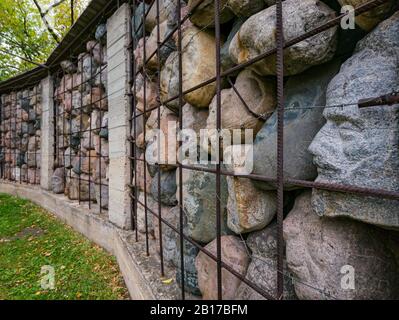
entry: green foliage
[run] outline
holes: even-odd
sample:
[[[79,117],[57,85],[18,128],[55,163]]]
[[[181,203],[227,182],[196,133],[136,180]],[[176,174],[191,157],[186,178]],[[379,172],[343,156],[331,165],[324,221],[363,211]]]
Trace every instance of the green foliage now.
[[[44,23],[36,6],[33,0],[0,0],[0,82],[17,74],[35,67],[35,65],[17,57],[19,56],[34,62],[43,63],[51,52],[56,47],[57,43]],[[46,18],[54,32],[60,40],[67,33],[71,26],[71,0],[65,0],[59,5],[54,7],[46,14]],[[80,14],[88,4],[90,0],[74,0],[74,20],[76,20]],[[54,3],[60,2],[58,0],[36,0],[44,13]]]
[[[128,295],[117,266],[115,259],[74,231],[40,208],[28,201],[6,195],[0,193],[0,299],[41,299],[45,300],[84,299],[126,299]],[[55,271],[55,288],[45,290],[40,287],[41,268],[46,265],[52,266]]]

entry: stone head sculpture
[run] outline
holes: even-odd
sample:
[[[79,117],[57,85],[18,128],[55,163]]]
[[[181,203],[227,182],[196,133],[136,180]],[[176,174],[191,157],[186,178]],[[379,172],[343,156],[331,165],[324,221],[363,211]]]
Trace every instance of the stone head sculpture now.
[[[360,108],[355,104],[349,106],[325,108],[324,115],[327,121],[315,138],[309,148],[314,157],[314,162],[318,169],[318,177],[316,181],[395,191],[399,191],[399,105]],[[399,90],[399,71],[398,67],[399,55],[399,11],[389,19],[383,22],[371,33],[358,43],[355,54],[343,64],[339,74],[330,82],[327,92],[327,105],[352,104],[363,98],[376,97]],[[314,190],[312,198],[313,207],[319,215],[334,216],[344,216],[390,229],[399,229],[399,201],[359,195],[318,190]]]

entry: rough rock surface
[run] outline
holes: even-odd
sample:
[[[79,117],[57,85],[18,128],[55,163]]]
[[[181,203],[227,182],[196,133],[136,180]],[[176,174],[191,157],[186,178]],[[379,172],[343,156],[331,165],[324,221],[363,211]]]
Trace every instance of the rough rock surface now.
[[[179,200],[180,205],[183,205],[184,211],[187,218],[187,235],[199,242],[207,243],[213,240],[216,236],[216,178],[215,174],[191,170],[183,169],[183,192],[184,198]],[[226,208],[228,195],[226,178],[221,176],[221,191],[220,195],[221,207],[221,233],[224,234],[230,233],[227,227],[227,219]],[[179,186],[179,173],[176,176],[177,185]],[[178,197],[178,192],[176,196]]]
[[[276,30],[275,21],[276,10],[275,6],[271,6],[250,17],[243,25],[235,36],[230,45],[230,55],[235,63],[242,63],[255,57],[276,47],[276,38],[275,34]],[[337,28],[334,27],[288,48],[284,52],[284,71],[286,76],[300,73],[314,65],[321,64],[330,60],[333,56],[336,48],[337,38]],[[288,0],[283,2],[283,13],[284,33],[285,41],[288,41],[330,20],[336,14],[333,10],[319,0]],[[275,55],[272,55],[251,66],[258,73],[265,75],[276,75],[276,66]]]
[[[325,109],[324,114],[327,122],[317,135],[309,148],[314,157],[314,161],[318,170],[318,176],[316,181],[395,191],[399,192],[399,105],[392,106],[378,106],[360,109],[356,106],[349,106],[342,108],[331,108]],[[332,105],[352,103],[364,98],[377,97],[399,89],[399,73],[397,67],[397,62],[399,58],[399,11],[389,19],[383,22],[371,33],[359,42],[354,55],[343,64],[339,73],[329,84],[327,92],[327,104]],[[331,217],[344,216],[386,228],[399,229],[398,200],[391,200],[374,197],[365,197],[352,194],[315,190],[312,199],[312,203],[317,214]]]
[[[182,43],[183,52],[182,56],[183,80],[183,92],[200,84],[216,75],[216,62],[214,57],[216,57],[215,40],[214,36],[193,26],[185,29],[183,34]],[[214,82],[192,92],[185,94],[184,97],[185,101],[196,107],[208,107],[216,91],[216,83]]]
[[[161,90],[160,94],[161,102],[170,108],[174,110],[178,110],[179,106],[179,99],[175,99],[171,101],[167,101],[179,95],[179,61],[177,52],[172,52],[166,61],[164,66],[161,71],[160,82]]]
[[[202,252],[200,252],[197,257],[195,263],[198,274],[198,283],[204,300],[216,300],[218,297],[217,282],[217,266],[216,261],[212,259]],[[245,246],[240,239],[234,236],[223,236],[221,239],[221,253],[222,261],[232,268],[236,272],[244,276],[249,263],[249,257]],[[225,269],[222,269],[222,295],[224,300],[230,300],[234,298],[237,290],[241,282],[237,277]],[[217,252],[216,247],[216,239],[204,247],[216,257]]]
[[[177,204],[176,193],[177,189],[176,184],[176,170],[169,171],[163,172],[161,171],[156,173],[151,182],[150,190],[152,195],[154,199],[158,200],[158,191],[159,193],[158,184],[158,176],[160,173],[160,199],[162,204],[169,206],[174,206]]]
[[[227,206],[228,218],[227,222],[229,228],[237,234],[246,233],[264,228],[274,217],[276,212],[276,195],[274,191],[264,191],[256,189],[250,179],[235,177],[226,177],[227,181],[229,194]]]
[[[235,87],[238,92],[248,107],[253,113],[248,110],[233,88],[222,90],[221,95],[221,107],[222,129],[229,129],[232,134],[234,129],[241,130],[242,139],[241,143],[245,143],[245,129],[252,129],[254,135],[260,130],[264,122],[253,114],[259,115],[264,114],[270,114],[274,111],[276,104],[275,82],[270,79],[266,79],[259,76],[251,70],[244,70],[238,76],[236,80]],[[209,108],[209,116],[207,120],[207,130],[216,129],[217,109],[217,100],[215,95]],[[210,134],[210,140],[216,144],[217,136]]]
[[[322,115],[323,109],[316,106],[324,106],[326,101],[326,92],[328,84],[339,70],[339,62],[333,62],[312,68],[302,74],[289,78],[285,86],[285,105],[286,109],[284,115],[284,173],[285,177],[295,179],[309,180],[313,181],[317,175],[317,171],[313,161],[312,154],[307,150],[311,142],[325,122]],[[272,178],[276,178],[277,166],[277,111],[267,120],[257,135],[254,144],[254,169],[253,173]],[[276,188],[274,183],[266,182],[256,181],[256,185],[265,190],[272,190]]]
[[[248,17],[262,10],[266,5],[264,0],[228,0],[227,3],[228,8],[230,8],[235,15],[239,17]]]
[[[197,26],[202,28],[213,27],[215,22],[214,19],[215,13],[214,0],[188,0],[188,7],[190,11],[196,8],[191,17],[190,18],[191,22]],[[233,12],[228,8],[227,4],[228,0],[220,0],[220,7],[221,8],[220,15],[220,23],[222,24],[227,22],[233,18],[234,16]],[[200,4],[198,3],[203,2]]]
[[[51,187],[53,192],[57,194],[63,193],[64,191],[65,186],[64,185],[64,168],[57,168],[54,172],[51,178]]]
[[[381,299],[399,299],[399,284],[398,261],[394,259],[398,255],[399,241],[397,233],[382,230],[378,228],[347,219],[338,219],[320,218],[313,212],[310,201],[312,193],[306,192],[297,198],[294,208],[284,221],[284,236],[286,243],[287,266],[298,281],[294,281],[295,291],[299,299],[364,299],[368,300]],[[351,276],[346,269],[348,265],[354,269],[354,289],[346,289],[345,285],[351,284],[345,277]]]
[[[277,223],[274,222],[262,230],[252,233],[247,238],[246,243],[252,253],[251,257],[251,261],[247,270],[246,279],[256,284],[269,295],[274,296],[276,295],[277,272]],[[237,291],[236,299],[243,300],[265,300],[264,296],[244,283],[242,283]],[[296,299],[293,283],[287,270],[286,261],[284,260],[284,300],[291,300]]]
[[[176,277],[179,284],[181,284],[181,273],[180,236],[172,229],[164,223],[162,227],[163,243],[163,249],[164,259],[176,267]],[[195,295],[200,295],[201,293],[198,287],[197,271],[195,265],[195,259],[198,253],[199,249],[188,241],[184,239],[184,257],[185,279],[185,290]],[[164,210],[162,212],[162,218],[167,221],[176,228],[179,228],[180,207],[174,207],[168,211]],[[182,232],[186,233],[187,227],[187,219],[183,213],[184,228]],[[158,222],[154,220],[154,225],[158,226]],[[157,226],[154,230],[158,233]]]

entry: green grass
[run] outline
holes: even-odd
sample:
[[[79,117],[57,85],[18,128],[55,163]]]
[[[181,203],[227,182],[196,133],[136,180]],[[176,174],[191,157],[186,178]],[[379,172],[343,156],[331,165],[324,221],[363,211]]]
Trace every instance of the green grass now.
[[[128,295],[115,259],[99,247],[95,245],[48,213],[43,209],[25,200],[0,193],[0,299],[41,299],[45,300],[84,299],[126,299]],[[45,276],[41,272],[42,266],[53,266],[55,273],[55,289],[42,289],[40,280]]]

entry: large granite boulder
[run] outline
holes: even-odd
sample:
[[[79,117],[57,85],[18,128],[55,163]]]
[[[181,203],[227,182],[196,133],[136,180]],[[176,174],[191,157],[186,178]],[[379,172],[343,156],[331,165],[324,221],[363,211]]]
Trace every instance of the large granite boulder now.
[[[184,211],[187,218],[187,235],[199,242],[207,243],[213,240],[216,236],[216,175],[212,173],[183,169],[183,175],[182,179],[183,185],[183,199],[179,199],[177,191],[178,203],[183,206]],[[227,221],[227,215],[226,208],[228,195],[226,177],[221,176],[221,191],[220,196],[221,208],[220,212],[221,216],[221,234],[228,234]],[[176,174],[176,180],[179,188],[179,174]],[[208,166],[213,168],[216,166]]]
[[[397,7],[397,3],[395,0],[391,0],[379,6],[360,15],[355,18],[356,24],[363,29],[367,31],[371,31],[375,26],[387,17],[389,13],[393,11],[395,4]],[[366,0],[337,0],[342,6],[349,5],[353,6],[355,8],[365,4],[370,1]]]
[[[241,141],[238,143],[245,143],[246,129],[252,129],[254,135],[260,130],[264,122],[256,115],[271,114],[276,106],[275,82],[270,79],[265,79],[259,76],[254,72],[250,70],[244,70],[238,76],[236,80],[235,87],[248,107],[253,113],[248,110],[233,88],[222,90],[221,95],[221,128],[229,130],[232,135],[234,130],[241,131]],[[216,145],[218,136],[216,131],[217,115],[217,99],[215,95],[209,108],[209,116],[207,120],[207,128],[209,131],[209,138],[211,143]]]
[[[399,245],[398,233],[385,231],[368,225],[347,219],[331,219],[323,217],[318,217],[311,207],[311,192],[305,192],[297,198],[294,208],[284,221],[284,237],[286,245],[287,266],[294,276],[295,291],[299,299],[340,299],[344,300],[351,299],[377,300],[382,299],[399,299],[398,251]],[[352,275],[355,279],[353,284],[350,280]]]
[[[318,170],[318,176],[316,181],[362,187],[382,189],[399,192],[399,105],[387,106],[377,106],[359,109],[355,104],[342,108],[338,107],[325,109],[324,114],[327,122],[317,135],[309,148]],[[399,55],[399,11],[389,19],[383,22],[371,33],[359,42],[354,55],[343,64],[339,73],[329,84],[327,92],[327,105],[337,105],[356,102],[361,99],[385,95],[399,89],[399,72],[397,66]],[[368,197],[347,193],[339,193],[321,190],[314,190],[312,200],[313,207],[318,215],[333,217],[344,216],[386,228],[399,229],[398,200],[390,200],[377,197]]]
[[[190,11],[194,10],[190,18],[191,22],[197,26],[203,28],[210,28],[214,27],[215,23],[214,19],[215,15],[215,11],[214,0],[188,0],[188,7]],[[227,5],[228,0],[220,0],[220,23],[222,24],[227,22],[233,18],[234,14]]]
[[[230,44],[230,55],[235,63],[242,63],[254,58],[263,53],[275,48],[276,46],[276,10],[275,6],[271,6],[250,17],[242,26]],[[337,41],[337,27],[333,27],[308,39],[287,48],[284,52],[284,71],[285,75],[294,75],[302,72],[314,65],[321,64],[330,60],[333,56],[336,48]],[[288,41],[328,21],[335,16],[335,12],[321,1],[315,0],[287,0],[283,2],[283,13],[284,33],[285,41]],[[252,69],[260,74],[267,75],[276,75],[276,55],[272,55],[252,65]]]
[[[270,223],[274,217],[276,212],[276,195],[275,191],[264,191],[255,188],[251,180],[239,176],[251,173],[253,165],[252,161],[253,149],[253,145],[233,145],[226,148],[224,152],[223,164],[227,171],[232,172],[237,176],[227,176],[228,192],[227,213],[228,211],[228,227],[237,234],[250,232],[256,230],[260,230]]]
[[[217,262],[201,251],[197,256],[195,264],[198,274],[198,283],[204,300],[215,300],[218,298],[217,269]],[[221,236],[221,253],[222,261],[239,274],[243,276],[245,275],[249,262],[249,256],[244,243],[238,238],[234,236]],[[222,298],[225,300],[230,300],[234,298],[237,290],[242,281],[223,267],[222,272]],[[204,247],[216,257],[217,253],[216,244],[216,239]]]
[[[176,170],[168,171],[164,172],[160,171],[156,173],[151,182],[150,189],[151,194],[153,198],[158,200],[158,194],[159,190],[158,186],[158,175],[160,175],[160,200],[162,204],[169,206],[174,206],[177,204],[176,193],[177,189],[176,184]]]
[[[235,177],[226,177],[227,181],[229,193],[227,206],[228,216],[228,227],[237,234],[250,232],[255,230],[259,230],[266,226],[274,217],[276,212],[276,195],[274,191],[265,191],[257,189],[253,184],[250,179]]]
[[[325,122],[322,115],[324,106],[326,101],[326,92],[329,81],[333,78],[338,71],[340,66],[338,62],[332,62],[308,70],[302,74],[289,78],[285,86],[285,105],[286,109],[284,115],[284,173],[286,178],[309,180],[313,181],[317,175],[317,170],[313,163],[313,158],[311,153],[307,150],[311,142]],[[271,117],[267,120],[257,135],[254,144],[254,168],[253,173],[272,178],[276,178],[277,166],[277,111],[275,111]],[[272,190],[276,188],[274,183],[259,181],[254,182],[260,188],[267,190]],[[293,188],[287,185],[286,189]]]
[[[201,30],[194,26],[192,26],[185,29],[183,34],[182,43],[183,53],[182,51],[183,91],[185,91],[194,87],[215,76],[216,76],[216,54],[215,39],[212,34]],[[216,83],[214,82],[184,95],[184,100],[194,106],[199,107],[208,107],[216,91]]]
[[[277,245],[278,232],[277,223],[274,222],[262,230],[252,233],[247,238],[246,243],[252,253],[246,276],[247,280],[259,286],[263,291],[272,296],[276,296],[277,273],[277,258],[278,254]],[[243,300],[264,300],[265,298],[262,294],[249,287],[246,283],[241,283],[241,284],[237,291],[236,299]],[[287,270],[286,260],[284,258],[284,287],[283,300],[291,300],[296,299],[293,283],[291,276]]]

